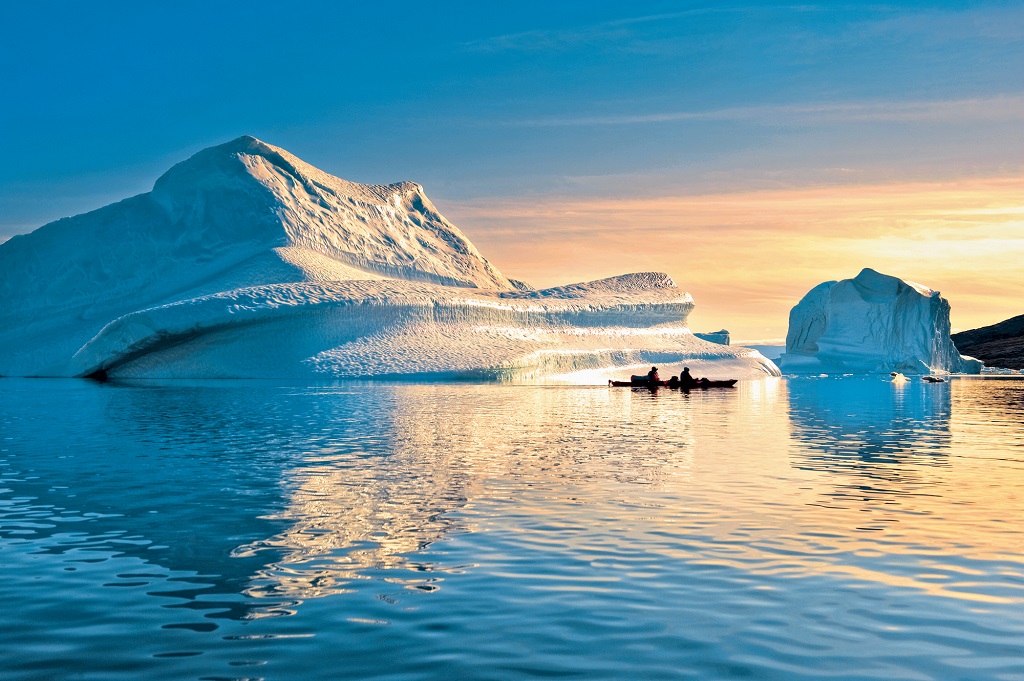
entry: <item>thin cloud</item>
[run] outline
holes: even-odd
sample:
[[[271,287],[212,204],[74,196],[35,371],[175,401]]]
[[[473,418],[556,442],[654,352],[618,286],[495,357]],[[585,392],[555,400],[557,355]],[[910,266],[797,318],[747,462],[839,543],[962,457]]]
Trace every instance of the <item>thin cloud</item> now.
[[[504,121],[503,125],[522,127],[577,127],[622,126],[674,123],[693,121],[732,121],[776,125],[818,123],[877,122],[954,122],[1007,121],[1024,120],[1024,95],[1002,95],[985,98],[891,102],[862,102],[765,105],[726,108],[706,111],[683,111],[597,116],[560,116]]]
[[[874,40],[883,35],[905,36],[909,34],[926,35],[939,42],[962,41],[966,39],[977,39],[1008,43],[1024,41],[1024,9],[1017,7],[980,7],[954,11],[929,10],[915,11],[890,5],[819,5],[809,4],[772,7],[744,6],[703,8],[624,18],[566,28],[538,29],[494,36],[466,42],[462,46],[471,51],[494,52],[512,51],[533,52],[565,50],[593,44],[607,45],[613,37],[619,49],[629,49],[632,43],[644,43],[648,39],[635,33],[632,28],[656,23],[664,27],[676,20],[714,14],[847,13],[852,16],[864,12],[875,13],[875,18],[850,22],[844,40],[858,42]],[[825,45],[836,41],[819,36]]]
[[[1024,218],[1020,176],[939,181],[857,185],[833,185],[682,196],[628,198],[559,196],[523,199],[479,199],[451,202],[449,211],[466,224],[486,224],[492,233],[553,235],[570,233],[600,235],[629,231],[633,233],[728,232],[787,233],[842,238],[850,236],[850,221],[857,222],[856,238],[872,238],[897,232],[915,238],[925,232],[951,240],[1013,237],[1024,246],[1018,232]]]
[[[606,40],[612,35],[621,35],[624,30],[632,26],[702,15],[745,12],[740,8],[705,8],[676,12],[630,17],[563,29],[540,29],[490,37],[464,43],[464,47],[471,50],[486,51],[540,51],[564,49]]]
[[[909,13],[900,13],[861,25],[860,37],[873,40],[882,35],[899,36],[903,39],[913,35],[922,35],[940,43],[956,42],[960,43],[966,40],[981,40],[1006,44],[1024,41],[1024,6],[1004,6],[1000,7],[978,7],[955,11],[933,10]]]

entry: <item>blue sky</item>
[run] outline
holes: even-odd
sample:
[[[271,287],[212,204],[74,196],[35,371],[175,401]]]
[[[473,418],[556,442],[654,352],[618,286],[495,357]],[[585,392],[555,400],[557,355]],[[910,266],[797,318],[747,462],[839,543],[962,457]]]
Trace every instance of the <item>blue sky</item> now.
[[[496,219],[468,225],[459,215],[479,215],[479,201],[493,197],[528,202],[557,196],[639,198],[760,190],[1016,176],[1024,163],[1024,4],[1005,2],[902,2],[897,5],[587,1],[551,3],[390,3],[126,2],[7,4],[0,22],[0,70],[5,163],[0,164],[0,240],[66,215],[82,212],[148,189],[167,167],[202,148],[250,133],[341,177],[363,182],[418,181],[445,212],[504,270],[510,266],[484,247]]]

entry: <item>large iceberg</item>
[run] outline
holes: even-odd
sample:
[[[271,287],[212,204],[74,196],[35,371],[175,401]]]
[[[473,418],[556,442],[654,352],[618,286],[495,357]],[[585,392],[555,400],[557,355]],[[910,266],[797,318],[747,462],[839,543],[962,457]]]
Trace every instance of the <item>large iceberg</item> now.
[[[393,376],[532,380],[600,380],[657,362],[670,370],[687,362],[703,373],[734,376],[778,375],[776,366],[755,351],[712,344],[695,337],[685,325],[694,300],[663,273],[642,273],[542,290],[505,278],[428,200],[419,184],[361,185],[329,175],[279,149],[249,136],[198,153],[159,177],[152,191],[74,218],[64,218],[0,245],[0,376],[97,376],[154,378],[344,378]]]
[[[811,289],[791,311],[785,353],[781,359],[782,371],[789,373],[924,373],[941,372],[978,373],[983,365],[980,361],[960,355],[950,337],[950,304],[939,293],[924,286],[865,268],[853,279],[825,282]]]

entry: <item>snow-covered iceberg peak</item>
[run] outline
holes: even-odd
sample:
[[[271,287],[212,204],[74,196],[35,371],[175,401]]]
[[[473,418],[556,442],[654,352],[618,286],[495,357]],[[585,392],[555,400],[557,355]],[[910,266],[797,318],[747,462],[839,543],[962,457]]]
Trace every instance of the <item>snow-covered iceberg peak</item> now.
[[[416,182],[403,182],[385,185],[366,185],[339,179],[308,164],[284,150],[246,135],[225,144],[207,149],[178,164],[156,181],[151,197],[165,209],[171,222],[186,229],[205,228],[251,229],[258,224],[279,241],[276,245],[305,248],[351,266],[395,278],[476,288],[506,290],[514,286],[481,255],[465,235],[439,213]],[[256,225],[240,226],[236,220],[218,221],[217,214],[235,215],[238,207],[224,202],[227,195],[256,207]]]
[[[925,286],[865,268],[853,279],[825,282],[811,289],[791,311],[785,354],[781,358],[782,371],[794,373],[842,372],[859,373],[928,373],[937,371],[975,373],[980,372],[981,362],[960,356],[950,338],[950,304],[939,293]]]

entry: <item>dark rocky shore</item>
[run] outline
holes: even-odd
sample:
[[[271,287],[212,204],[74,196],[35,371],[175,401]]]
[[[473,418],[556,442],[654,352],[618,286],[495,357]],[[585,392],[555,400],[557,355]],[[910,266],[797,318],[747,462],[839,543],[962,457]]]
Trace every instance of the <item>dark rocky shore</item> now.
[[[1024,369],[1024,314],[993,325],[963,332],[952,335],[953,342],[961,353],[983,360],[987,366],[1015,369]]]

